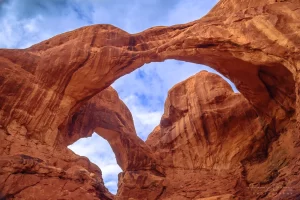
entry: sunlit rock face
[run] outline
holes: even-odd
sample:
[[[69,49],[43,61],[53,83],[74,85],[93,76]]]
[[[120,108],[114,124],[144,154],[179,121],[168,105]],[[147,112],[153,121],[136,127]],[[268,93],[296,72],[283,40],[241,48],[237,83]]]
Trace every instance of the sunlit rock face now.
[[[278,192],[281,184],[286,184],[293,179],[297,182],[297,176],[281,179],[282,183],[276,183],[267,191],[259,187],[275,180],[280,181],[278,170],[292,162],[291,157],[298,150],[288,147],[297,141],[297,137],[286,130],[280,133],[284,135],[277,141],[273,143],[279,136],[269,128],[245,98],[239,93],[234,93],[229,84],[218,75],[203,71],[172,87],[165,102],[165,110],[160,123],[149,136],[146,142],[152,149],[157,159],[162,160],[166,171],[165,180],[168,184],[161,195],[161,199],[198,199],[216,196],[213,199],[256,198],[265,192],[266,198],[274,198],[274,193],[270,195],[266,194],[276,187]],[[294,184],[295,195],[300,193]]]
[[[57,199],[63,195],[66,199],[167,199],[236,198],[299,199],[299,120],[299,102],[300,35],[299,30],[300,4],[298,0],[281,1],[271,0],[264,1],[252,0],[241,1],[233,0],[222,0],[204,17],[194,22],[168,27],[154,27],[140,33],[131,35],[111,25],[97,25],[85,27],[56,36],[26,49],[0,49],[0,150],[1,180],[0,185],[1,195],[9,199],[41,199],[39,194],[48,199]],[[243,96],[234,93],[222,82],[210,80],[213,86],[192,78],[196,86],[176,85],[170,92],[166,103],[165,112],[159,125],[154,131],[146,144],[136,136],[129,113],[121,103],[114,108],[111,101],[101,106],[97,104],[97,96],[115,80],[148,62],[161,61],[167,59],[175,59],[208,65],[232,80]],[[82,136],[88,136],[93,129],[109,141],[116,154],[118,162],[124,171],[119,177],[119,192],[114,198],[104,187],[100,169],[85,158],[79,157],[65,147]],[[91,113],[90,108],[95,110],[94,118],[87,121],[82,113]],[[117,94],[109,90],[104,99],[108,100]],[[103,114],[106,107],[112,109],[107,115]],[[168,148],[174,151],[174,158],[167,152]],[[183,98],[176,100],[174,92]],[[208,92],[204,93],[202,88],[210,88]],[[121,119],[129,120],[128,126]],[[187,152],[194,152],[186,156]]]
[[[160,158],[164,160],[164,165],[171,167],[183,169],[229,169],[239,164],[241,160],[254,156],[258,159],[263,159],[266,153],[270,138],[265,137],[266,133],[264,128],[266,125],[260,118],[255,110],[243,96],[239,93],[234,93],[228,83],[219,76],[205,71],[203,71],[178,84],[169,91],[165,104],[165,110],[160,123],[149,136],[146,142]]]

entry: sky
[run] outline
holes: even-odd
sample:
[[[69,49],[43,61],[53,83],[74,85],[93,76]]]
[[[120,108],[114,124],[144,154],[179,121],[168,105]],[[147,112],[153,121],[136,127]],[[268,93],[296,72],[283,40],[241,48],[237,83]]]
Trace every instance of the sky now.
[[[95,24],[112,24],[130,33],[137,33],[154,26],[166,26],[189,22],[198,19],[204,15],[216,4],[218,0],[112,0],[0,0],[0,48],[26,48],[36,43],[54,36],[58,34],[84,26]],[[145,140],[155,126],[157,126],[163,113],[164,102],[166,98],[168,90],[177,83],[184,80],[202,70],[218,73],[207,66],[173,60],[168,60],[161,63],[152,63],[145,65],[141,68],[115,81],[112,85],[117,91],[120,97],[129,108],[133,116],[135,127],[140,138]],[[117,176],[121,171],[120,167],[116,164],[115,156],[107,142],[98,135],[94,134],[89,138],[84,138],[79,140],[68,148],[78,154],[87,157],[101,168],[106,187],[114,194],[117,190]]]

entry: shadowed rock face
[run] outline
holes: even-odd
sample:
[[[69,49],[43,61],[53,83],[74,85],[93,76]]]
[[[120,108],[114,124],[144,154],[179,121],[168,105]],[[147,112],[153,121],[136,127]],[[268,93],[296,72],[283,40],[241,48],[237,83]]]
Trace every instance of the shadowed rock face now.
[[[62,132],[66,133],[66,135],[61,135],[62,140],[66,140],[67,145],[83,137],[90,137],[94,131],[109,142],[116,156],[117,162],[124,171],[129,170],[155,170],[156,162],[152,155],[152,151],[150,149],[136,134],[131,113],[123,102],[119,98],[117,93],[113,88],[109,87],[97,95],[92,98],[70,117],[68,124]]]
[[[62,132],[55,145],[51,146],[39,140],[28,137],[26,129],[18,126],[16,122],[11,123],[11,125],[5,128],[1,127],[0,132],[0,138],[1,142],[0,149],[0,190],[3,198],[10,199],[92,199],[102,199],[106,200],[113,199],[113,195],[105,188],[100,169],[86,158],[76,155],[66,147],[76,140],[83,137],[87,137],[92,134],[91,129],[93,123],[88,123],[90,119],[84,114],[89,114],[92,112],[83,112],[88,107],[94,110],[98,109],[102,111],[102,115],[106,114],[108,118],[94,119],[95,123],[102,127],[110,126],[113,131],[113,126],[121,131],[124,130],[124,134],[129,132],[137,137],[135,134],[131,115],[129,111],[112,88],[107,88],[95,96],[89,101],[78,111],[72,116],[70,122],[64,128],[60,127]],[[114,103],[114,109],[107,107],[104,113],[101,106],[105,106]],[[128,122],[125,124],[121,124],[119,119]],[[95,108],[98,104],[100,108]]]
[[[228,200],[233,194],[244,198],[249,196],[278,199],[295,199],[299,193],[297,174],[299,170],[299,105],[300,34],[299,30],[300,4],[298,0],[279,1],[275,0],[260,1],[256,0],[239,1],[235,0],[220,0],[218,4],[203,18],[190,23],[168,27],[155,27],[136,34],[130,34],[110,25],[97,25],[85,27],[56,36],[26,49],[0,49],[0,152],[2,169],[0,187],[2,194],[9,198],[25,198],[27,190],[35,194],[47,186],[47,190],[60,187],[62,192],[66,198],[72,199],[73,195],[87,199],[109,199],[113,198],[104,187],[99,168],[69,151],[65,147],[81,137],[89,136],[93,130],[108,140],[116,154],[118,162],[124,171],[119,177],[119,189],[116,199],[142,199],[146,196],[150,199],[188,199],[209,197],[221,195]],[[111,89],[101,97],[101,92],[119,77],[131,72],[146,63],[167,59],[175,59],[207,65],[217,70],[233,81],[241,93],[250,104],[240,95],[236,95],[223,84],[223,96],[212,88],[216,83],[211,86],[203,84],[213,92],[200,97],[197,88],[185,91],[186,85],[176,86],[173,92],[183,95],[182,99],[198,99],[202,101],[198,104],[193,103],[193,107],[180,100],[175,100],[171,91],[166,103],[165,113],[159,126],[151,135],[148,141],[151,147],[144,143],[136,136],[130,114]],[[244,188],[252,186],[273,186],[259,192],[250,192]],[[188,173],[172,169],[183,165],[177,158],[185,162],[184,169],[193,170]],[[163,152],[169,147],[173,149],[176,159]],[[231,117],[241,121],[241,128],[229,121]],[[202,180],[202,178],[216,180],[211,182],[194,182],[189,180]],[[203,152],[189,150],[189,146],[198,148],[199,144]],[[211,191],[211,187],[222,188],[218,194]],[[75,183],[64,192],[64,184]],[[183,124],[195,124],[195,131]],[[182,152],[194,152],[190,155],[183,158]],[[254,137],[255,142],[252,147],[249,138]],[[203,139],[202,143],[195,138],[196,134]],[[193,140],[192,145],[185,145],[189,139]],[[249,136],[237,136],[241,131]],[[225,138],[232,138],[233,143],[228,142]],[[208,99],[215,99],[210,106]],[[156,154],[152,154],[151,148],[156,150]],[[185,136],[185,128],[190,129]],[[213,107],[218,113],[212,113]],[[223,170],[221,174],[214,170]],[[190,121],[198,118],[198,122]],[[256,152],[264,152],[263,156]],[[18,187],[10,187],[19,183]],[[231,166],[233,171],[227,169]],[[176,144],[182,144],[182,148]]]

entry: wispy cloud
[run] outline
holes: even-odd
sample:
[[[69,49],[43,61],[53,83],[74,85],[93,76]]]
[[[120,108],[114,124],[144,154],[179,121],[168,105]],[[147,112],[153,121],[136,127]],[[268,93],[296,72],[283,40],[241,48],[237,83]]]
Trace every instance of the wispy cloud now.
[[[83,2],[67,0],[53,0],[49,1],[31,0],[12,0],[8,1],[3,1],[0,5],[1,14],[0,15],[0,47],[9,48],[24,48],[60,33],[75,29],[92,23],[92,16],[88,13],[92,13],[92,8]]]
[[[79,140],[75,143],[68,147],[72,150],[78,154],[82,156],[84,156],[88,157],[91,161],[92,162],[99,166],[102,172],[102,175],[105,182],[106,187],[113,193],[116,193],[117,189],[117,178],[118,174],[122,171],[121,169],[116,162],[115,156],[108,142],[104,139],[95,133],[89,138],[83,138]]]

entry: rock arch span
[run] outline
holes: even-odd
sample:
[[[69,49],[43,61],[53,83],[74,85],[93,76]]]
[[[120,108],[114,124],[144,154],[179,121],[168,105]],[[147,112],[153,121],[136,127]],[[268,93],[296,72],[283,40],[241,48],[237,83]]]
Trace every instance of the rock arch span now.
[[[76,121],[76,114],[87,101],[106,88],[116,79],[142,66],[144,63],[162,61],[166,59],[175,59],[207,65],[217,70],[234,82],[238,89],[248,100],[253,106],[264,123],[275,133],[280,132],[290,121],[298,123],[299,117],[299,100],[298,96],[299,84],[298,70],[300,66],[299,55],[299,9],[300,5],[298,0],[280,1],[270,0],[266,1],[248,0],[242,3],[235,0],[221,0],[205,17],[190,23],[168,27],[155,27],[136,34],[130,34],[110,25],[96,25],[82,28],[56,36],[26,49],[0,49],[0,124],[3,129],[3,140],[13,137],[19,138],[26,138],[26,143],[34,141],[52,150],[61,148],[72,141],[72,137],[67,131],[71,124]],[[152,162],[152,158],[143,154],[149,149],[141,144],[141,159],[145,160],[144,165],[153,170],[156,176],[163,176],[164,173],[156,162]],[[40,163],[39,159],[23,156],[15,158],[16,162]],[[117,136],[112,128],[110,133],[102,127],[98,132],[108,139]],[[126,169],[127,165],[123,164],[129,154],[119,156],[119,162],[122,168]],[[10,149],[6,155],[16,155]],[[79,176],[81,180],[93,180]],[[90,170],[90,165],[85,163]],[[55,175],[59,172],[54,170]],[[98,171],[92,167],[94,172]]]
[[[142,169],[146,170],[151,169],[155,170],[156,161],[153,157],[150,149],[136,134],[131,113],[124,103],[119,98],[117,93],[113,88],[109,87],[97,95],[92,98],[78,110],[70,118],[65,130],[60,130],[67,135],[61,135],[61,142],[68,145],[83,137],[90,137],[94,131],[100,136],[107,140],[115,153],[117,162],[123,171],[129,170],[138,170]]]
[[[187,24],[168,27],[154,27],[140,33],[131,35],[111,25],[96,25],[82,28],[62,34],[23,50],[12,50],[4,49],[0,50],[2,70],[1,68],[2,80],[1,92],[2,124],[6,127],[14,118],[30,132],[44,132],[43,140],[53,144],[58,133],[53,132],[74,108],[111,84],[114,80],[123,75],[130,72],[146,63],[156,61],[162,61],[169,58],[204,64],[216,69],[235,83],[238,89],[264,117],[268,121],[275,117],[277,121],[283,120],[292,114],[295,109],[295,78],[298,65],[299,40],[297,38],[297,30],[298,12],[292,9],[297,5],[297,1],[289,2],[271,2],[263,4],[253,0],[248,2],[254,8],[248,8],[243,4],[233,1],[220,1],[209,14],[199,20]],[[279,21],[289,21],[289,35],[285,31],[285,25]],[[27,109],[35,101],[40,102],[33,108]],[[229,12],[228,8],[232,8],[235,4],[234,12]],[[283,11],[277,9],[283,6]],[[28,97],[28,93],[35,94]],[[47,114],[41,117],[41,113]],[[294,33],[295,37],[291,37]]]

